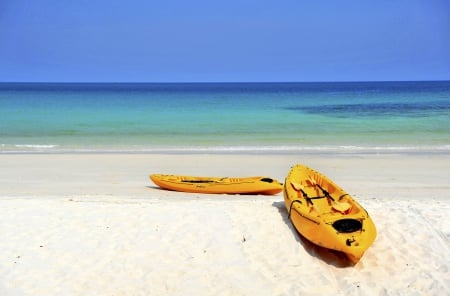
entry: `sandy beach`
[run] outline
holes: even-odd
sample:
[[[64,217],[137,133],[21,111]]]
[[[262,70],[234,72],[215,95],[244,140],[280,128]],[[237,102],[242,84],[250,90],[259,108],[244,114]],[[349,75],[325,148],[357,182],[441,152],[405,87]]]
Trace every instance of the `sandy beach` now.
[[[331,295],[446,295],[450,286],[450,221],[450,154],[296,154],[285,154],[48,154],[0,154],[0,233],[0,295]],[[301,162],[330,177],[363,205],[372,217],[378,230],[378,237],[357,265],[351,266],[342,254],[319,248],[300,237],[289,221],[282,195],[266,196],[203,195],[174,192],[158,189],[147,177],[151,173],[221,176],[270,176],[283,182],[290,166]]]

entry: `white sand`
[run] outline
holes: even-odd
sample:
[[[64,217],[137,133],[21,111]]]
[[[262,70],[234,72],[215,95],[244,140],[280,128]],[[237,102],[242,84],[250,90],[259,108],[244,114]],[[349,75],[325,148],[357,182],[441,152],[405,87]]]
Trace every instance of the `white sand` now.
[[[0,155],[0,234],[0,295],[330,295],[446,295],[450,287],[450,182],[450,155],[188,155],[62,154],[58,155]],[[149,173],[169,173],[220,176],[238,176],[267,175],[283,181],[291,165],[301,162],[324,173],[356,198],[369,211],[378,229],[377,240],[356,266],[350,266],[341,254],[316,247],[300,237],[289,222],[281,194],[273,196],[238,196],[177,193],[158,189],[148,179]]]

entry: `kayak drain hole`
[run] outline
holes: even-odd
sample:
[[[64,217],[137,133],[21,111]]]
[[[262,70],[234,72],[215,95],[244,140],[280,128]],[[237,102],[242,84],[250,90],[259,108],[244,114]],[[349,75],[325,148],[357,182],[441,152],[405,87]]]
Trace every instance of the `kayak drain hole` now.
[[[269,178],[263,178],[259,180],[263,182],[272,183],[273,181],[273,179]]]
[[[346,233],[349,233],[361,230],[362,229],[362,225],[361,221],[354,219],[343,219],[335,221],[332,225],[334,229],[335,228],[338,232]]]

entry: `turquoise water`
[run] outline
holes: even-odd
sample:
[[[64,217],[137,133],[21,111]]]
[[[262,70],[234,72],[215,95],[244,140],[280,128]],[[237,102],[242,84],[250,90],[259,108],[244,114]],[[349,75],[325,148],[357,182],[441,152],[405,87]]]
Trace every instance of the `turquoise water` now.
[[[373,82],[367,83],[247,83],[149,84],[0,84],[0,153],[29,152],[133,152],[222,151],[370,151],[393,150],[450,152],[450,82]]]

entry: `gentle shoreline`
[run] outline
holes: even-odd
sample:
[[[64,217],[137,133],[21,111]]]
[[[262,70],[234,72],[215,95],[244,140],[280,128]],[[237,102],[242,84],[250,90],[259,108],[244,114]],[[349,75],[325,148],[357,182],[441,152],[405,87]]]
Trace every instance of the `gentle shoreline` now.
[[[297,163],[302,163],[323,173],[356,197],[376,198],[423,199],[425,193],[428,199],[450,199],[448,180],[450,173],[450,154],[294,154],[157,154],[125,153],[97,154],[93,153],[61,154],[38,154],[0,154],[0,184],[2,189],[1,196],[67,196],[88,194],[118,196],[133,196],[141,198],[150,198],[156,194],[149,187],[155,186],[147,177],[152,173],[159,173],[210,176],[269,176],[283,182],[291,166]],[[389,196],[383,197],[383,190]]]
[[[332,292],[337,295],[370,295],[375,294],[444,295],[448,287],[450,262],[446,255],[450,248],[450,184],[450,154],[390,154],[352,155],[333,154],[313,155],[293,154],[12,154],[0,154],[0,203],[3,213],[0,217],[0,229],[4,238],[0,243],[0,295],[185,295],[191,293],[198,295],[318,295]],[[149,173],[165,173],[220,176],[242,176],[261,175],[273,177],[283,182],[290,166],[303,163],[325,174],[351,194],[363,205],[372,217],[378,230],[377,240],[356,266],[350,267],[340,255],[312,245],[298,235],[288,220],[282,195],[263,196],[207,195],[174,192],[158,189],[148,178]]]
[[[133,147],[125,146],[124,147],[111,145],[104,146],[82,147],[51,145],[14,145],[0,144],[0,155],[55,154],[135,154],[162,155],[182,155],[186,154],[191,155],[205,154],[222,155],[226,154],[237,155],[258,155],[262,154],[273,155],[311,155],[315,156],[336,155],[445,155],[450,155],[450,145],[446,144],[424,145],[371,145],[367,143],[364,145],[341,145],[337,144],[327,145],[306,146],[298,145],[291,145],[282,146],[278,145],[256,144],[253,145],[246,145],[224,146],[217,145],[209,146],[154,146],[137,146]]]

